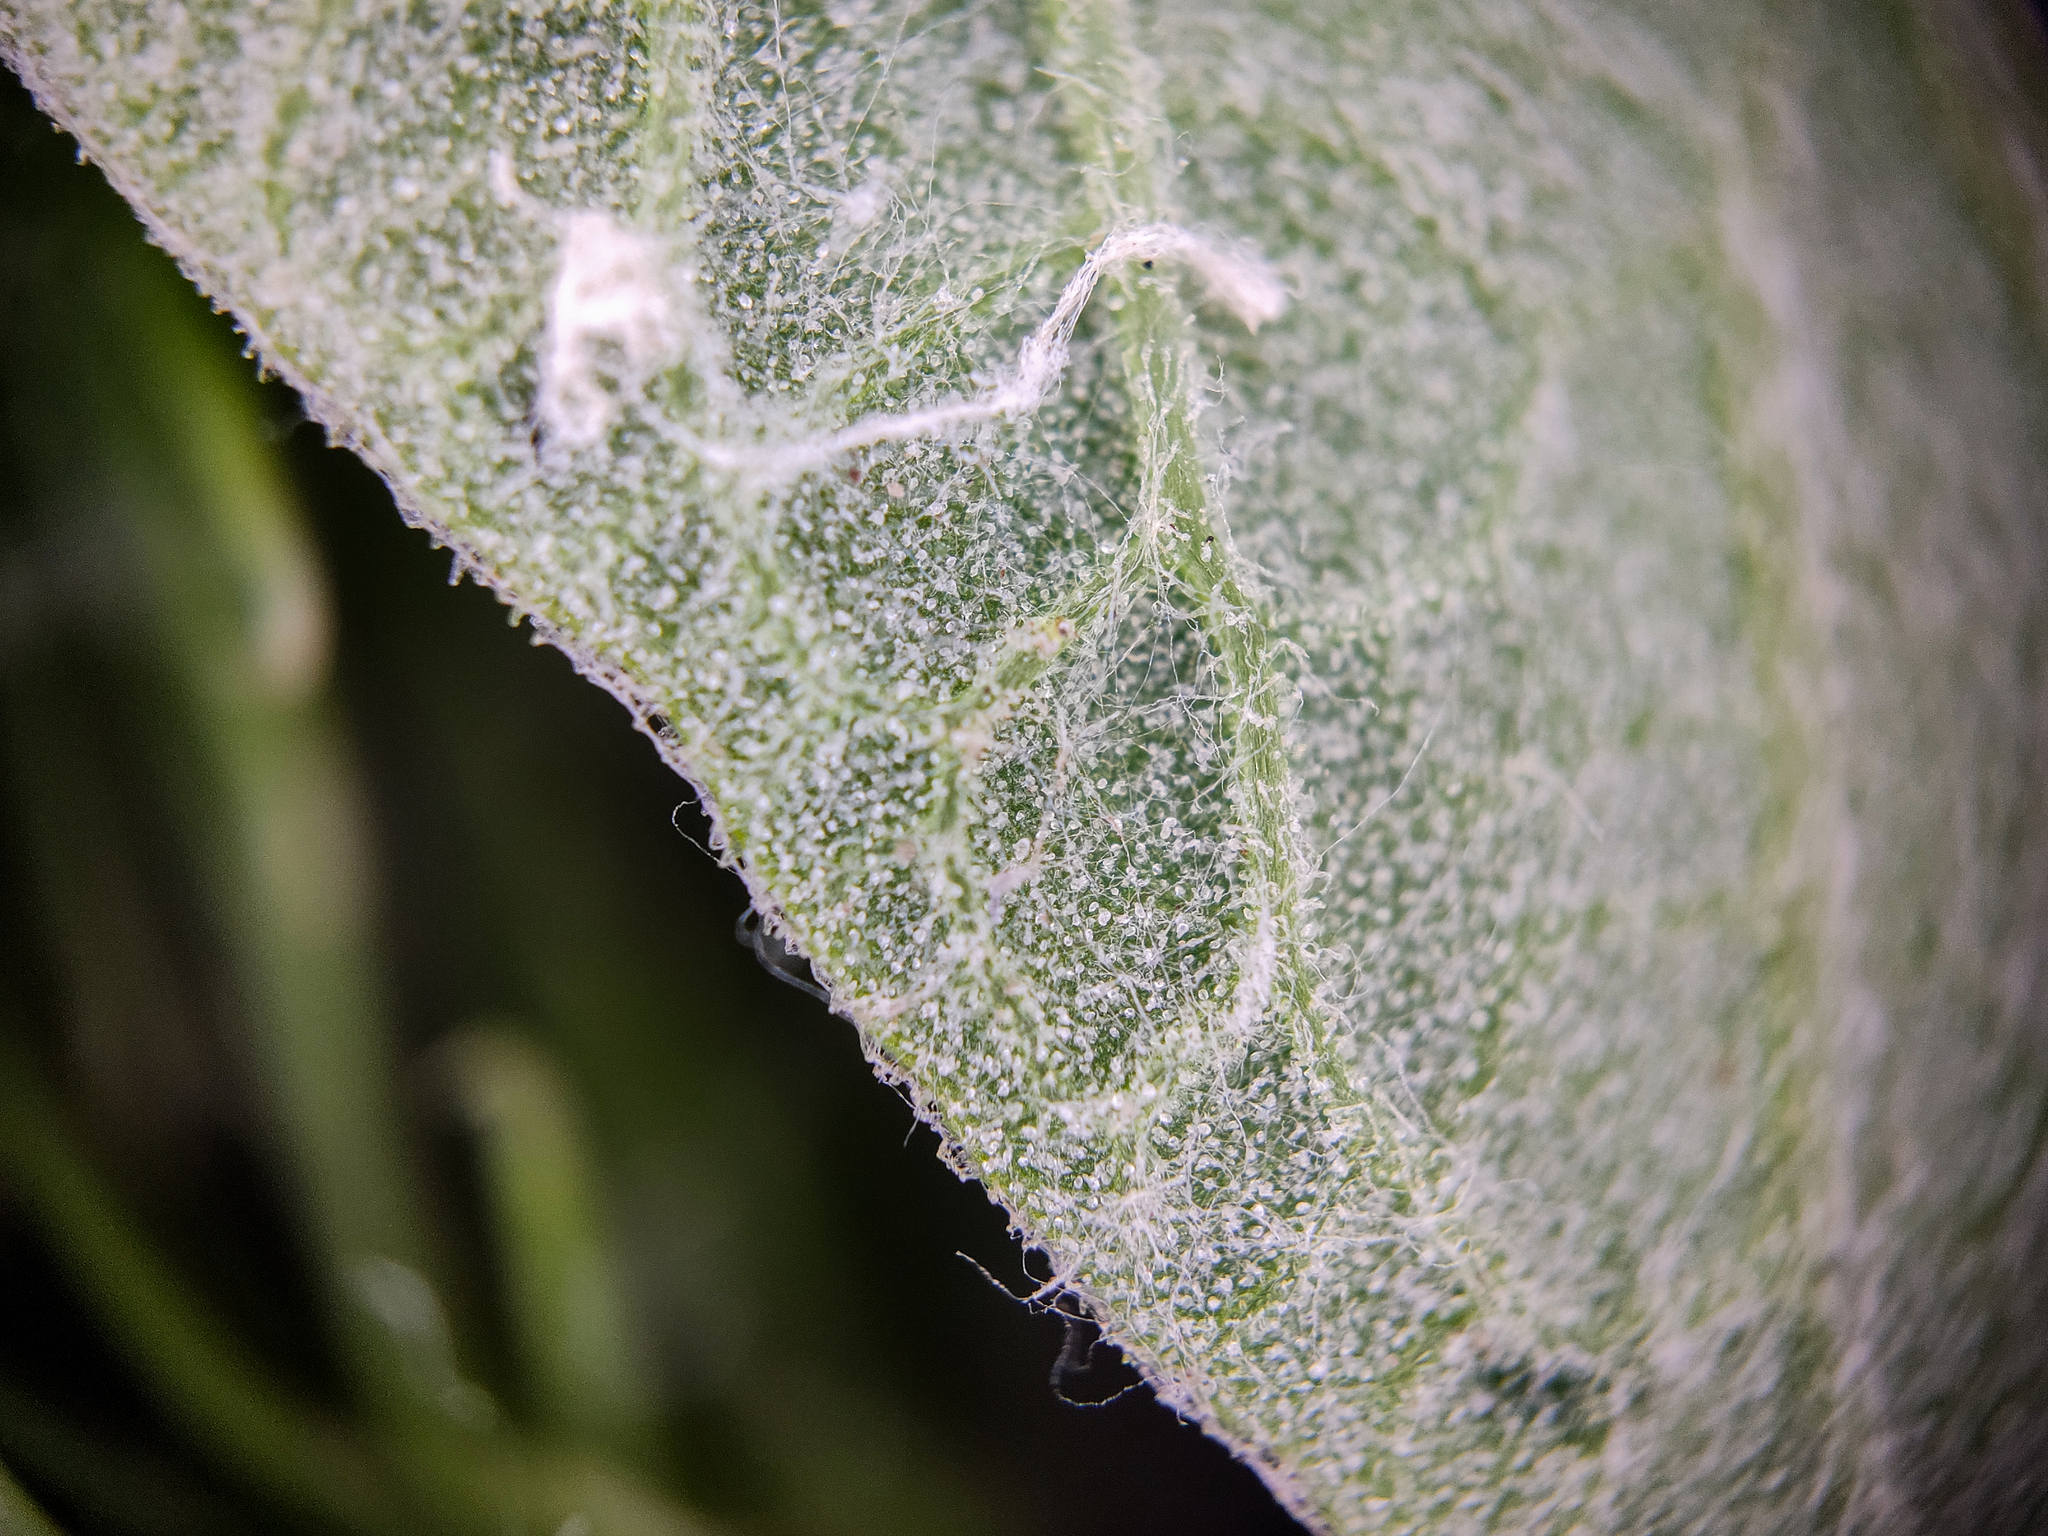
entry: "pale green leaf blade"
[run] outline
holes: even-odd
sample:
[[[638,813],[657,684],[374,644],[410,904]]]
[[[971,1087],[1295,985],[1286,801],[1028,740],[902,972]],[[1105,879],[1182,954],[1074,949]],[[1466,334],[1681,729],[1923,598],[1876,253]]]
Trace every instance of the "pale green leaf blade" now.
[[[812,957],[877,1057],[1176,1403],[1253,1456],[1292,1506],[1332,1529],[1901,1530],[1971,1504],[2041,1429],[2041,1223],[2028,1212],[2048,1070],[2041,1039],[2043,326],[2037,130],[2012,105],[2039,42],[1957,10],[1919,19],[1735,6],[1688,19],[1648,5],[1014,6],[700,10],[597,4],[517,14],[439,6],[14,4],[4,7],[10,55],[200,281],[430,527],[634,709],[707,798],[758,899]]]

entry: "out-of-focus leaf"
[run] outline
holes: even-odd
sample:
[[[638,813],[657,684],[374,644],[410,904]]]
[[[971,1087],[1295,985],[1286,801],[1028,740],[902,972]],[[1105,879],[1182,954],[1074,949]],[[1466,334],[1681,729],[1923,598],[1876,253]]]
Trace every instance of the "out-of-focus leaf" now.
[[[7,1536],[61,1536],[59,1530],[4,1466],[0,1464],[0,1532]]]

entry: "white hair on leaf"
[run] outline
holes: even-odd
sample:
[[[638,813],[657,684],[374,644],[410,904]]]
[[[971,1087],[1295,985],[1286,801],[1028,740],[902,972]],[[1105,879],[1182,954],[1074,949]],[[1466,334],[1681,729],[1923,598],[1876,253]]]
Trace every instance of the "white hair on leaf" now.
[[[1012,374],[979,396],[902,414],[871,416],[802,447],[804,468],[855,448],[931,436],[970,422],[1026,415],[1036,410],[1058,385],[1069,360],[1071,340],[1081,314],[1105,271],[1128,262],[1177,259],[1193,267],[1209,286],[1212,295],[1252,330],[1284,313],[1288,296],[1275,275],[1264,264],[1227,251],[1193,232],[1162,222],[1112,234],[1092,251],[1063,290],[1050,315],[1023,341]]]
[[[796,477],[858,448],[936,436],[970,423],[1029,415],[1042,405],[1064,376],[1078,319],[1105,272],[1131,262],[1179,261],[1201,277],[1211,297],[1253,331],[1284,314],[1289,302],[1285,288],[1266,264],[1174,224],[1156,223],[1112,233],[1088,254],[1044,321],[1026,338],[1008,375],[980,394],[903,413],[871,415],[835,432],[742,448],[678,433],[687,448],[708,465],[772,479]],[[628,229],[603,212],[585,211],[563,216],[559,271],[548,292],[536,419],[546,442],[584,449],[602,441],[625,395],[640,388],[684,347],[683,319],[670,282],[663,241]],[[508,158],[499,153],[490,162],[491,189],[502,204],[526,209],[533,201],[519,189]]]
[[[1227,249],[1201,235],[1173,224],[1157,223],[1108,235],[1088,256],[1064,288],[1049,315],[1026,338],[1008,375],[980,394],[903,413],[871,415],[835,432],[742,450],[707,441],[691,442],[692,452],[717,467],[779,478],[803,474],[842,454],[867,446],[933,437],[970,423],[1029,415],[1057,388],[1069,361],[1072,337],[1082,312],[1105,272],[1123,264],[1171,259],[1189,266],[1204,280],[1212,298],[1253,331],[1286,312],[1289,295],[1266,263]]]

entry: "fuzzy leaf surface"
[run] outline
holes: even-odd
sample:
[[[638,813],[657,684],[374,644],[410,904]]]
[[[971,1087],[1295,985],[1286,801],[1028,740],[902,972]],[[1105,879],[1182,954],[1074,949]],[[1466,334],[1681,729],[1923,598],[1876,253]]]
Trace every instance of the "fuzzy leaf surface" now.
[[[2047,895],[2042,144],[2022,86],[2043,77],[2025,18],[1959,8],[1409,3],[542,5],[3,0],[7,55],[193,275],[421,522],[630,707],[714,811],[726,851],[889,1073],[1174,1403],[1252,1458],[1292,1509],[1330,1531],[2022,1528],[2048,1493],[2012,1473],[2042,1441]],[[1077,282],[1098,280],[1051,375],[1032,340]]]

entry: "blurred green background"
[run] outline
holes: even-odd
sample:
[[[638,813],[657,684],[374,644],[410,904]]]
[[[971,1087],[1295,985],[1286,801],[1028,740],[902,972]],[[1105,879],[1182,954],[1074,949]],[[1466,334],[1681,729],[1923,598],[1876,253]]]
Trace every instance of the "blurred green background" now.
[[[1061,1317],[1002,1297],[1044,1271],[861,1060],[852,1028],[770,974],[733,935],[744,892],[704,851],[704,818],[619,708],[473,586],[448,587],[448,557],[401,523],[380,483],[256,376],[227,320],[212,314],[10,77],[0,76],[0,1455],[0,1532],[790,1532],[1255,1532],[1295,1530],[1250,1473],[1155,1402],[1108,1350],[1070,1349],[1063,1402],[1048,1379],[1069,1338]]]

